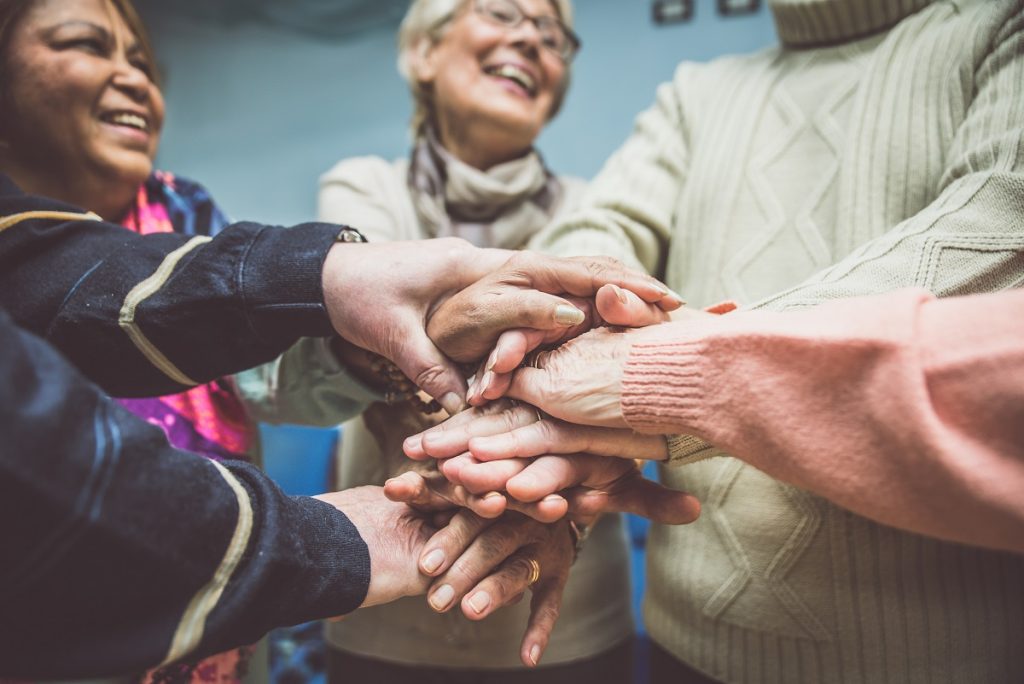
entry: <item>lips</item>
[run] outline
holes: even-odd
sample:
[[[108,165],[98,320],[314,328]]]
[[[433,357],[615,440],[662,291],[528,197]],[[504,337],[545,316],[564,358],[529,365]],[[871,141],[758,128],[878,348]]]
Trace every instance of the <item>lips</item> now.
[[[531,97],[537,95],[537,80],[530,72],[517,64],[509,63],[502,63],[484,67],[484,72],[492,77],[505,79],[514,83],[521,88]]]

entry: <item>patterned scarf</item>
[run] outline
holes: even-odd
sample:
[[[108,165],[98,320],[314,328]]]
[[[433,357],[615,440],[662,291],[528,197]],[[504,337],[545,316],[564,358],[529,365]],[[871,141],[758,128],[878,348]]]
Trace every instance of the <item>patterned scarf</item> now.
[[[244,405],[237,396],[229,379],[220,379],[179,394],[155,398],[118,400],[121,404],[137,415],[162,428],[173,446],[214,459],[248,459],[247,453],[253,445],[253,434],[250,420]],[[176,232],[191,235],[215,235],[227,224],[227,220],[203,188],[187,180],[179,179],[168,173],[155,172],[140,188],[134,205],[122,221],[122,225],[140,234]]]
[[[461,237],[477,246],[520,249],[531,236],[550,222],[561,201],[563,194],[562,184],[545,166],[538,152],[532,151],[522,158],[498,165],[485,172],[474,168],[457,159],[441,146],[432,130],[428,129],[417,140],[412,151],[407,182],[418,217],[429,237]]]

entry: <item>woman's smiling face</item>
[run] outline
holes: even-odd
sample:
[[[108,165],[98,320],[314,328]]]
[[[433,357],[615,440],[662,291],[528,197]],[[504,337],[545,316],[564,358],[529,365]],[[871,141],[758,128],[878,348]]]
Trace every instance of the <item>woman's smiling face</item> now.
[[[471,0],[457,13],[438,42],[429,48],[418,64],[417,78],[431,89],[433,108],[443,140],[447,130],[478,130],[472,138],[523,152],[531,146],[550,117],[566,74],[566,64],[556,53],[544,46],[542,36],[533,22],[526,20],[512,28],[496,22],[475,9],[477,0]],[[550,0],[519,0],[518,4],[527,16],[559,18]]]
[[[24,166],[45,166],[41,171],[52,174],[55,180],[88,174],[107,181],[138,185],[150,174],[158,146],[164,117],[163,97],[152,76],[154,67],[122,16],[108,0],[37,0],[17,24],[5,56],[6,80],[1,134],[9,149],[7,154]]]

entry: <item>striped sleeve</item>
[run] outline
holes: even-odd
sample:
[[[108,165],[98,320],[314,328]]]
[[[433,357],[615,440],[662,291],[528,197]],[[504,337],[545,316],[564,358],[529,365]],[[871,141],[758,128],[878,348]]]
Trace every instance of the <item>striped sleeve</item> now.
[[[89,384],[43,341],[15,328],[0,310],[0,433],[0,531],[4,560],[0,568],[0,667],[4,676],[24,679],[116,676],[186,657],[198,657],[254,642],[272,627],[347,613],[361,604],[369,584],[369,552],[351,521],[333,507],[314,499],[285,496],[262,472],[246,463],[218,463],[170,448],[161,430],[130,414]]]
[[[325,336],[333,333],[324,305],[321,283],[323,262],[339,228],[328,224],[306,224],[286,230],[250,223],[233,224],[212,238],[169,233],[142,236],[48,199],[25,196],[5,178],[0,179],[0,303],[19,325],[51,342],[77,367],[114,396],[140,396],[170,393],[272,360],[300,338]]]

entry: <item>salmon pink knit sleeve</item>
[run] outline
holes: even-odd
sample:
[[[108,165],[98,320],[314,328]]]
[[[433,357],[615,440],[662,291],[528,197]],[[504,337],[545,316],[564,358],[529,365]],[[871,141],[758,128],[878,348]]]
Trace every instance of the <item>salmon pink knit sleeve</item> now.
[[[724,451],[781,480],[823,496],[859,514],[896,527],[971,544],[1024,552],[1024,289],[938,301],[922,290],[906,290],[881,296],[838,301],[810,309],[781,313],[752,311],[732,313],[719,318],[666,325],[663,337],[634,345],[623,376],[623,414],[634,430],[687,436],[676,451],[683,463]]]

